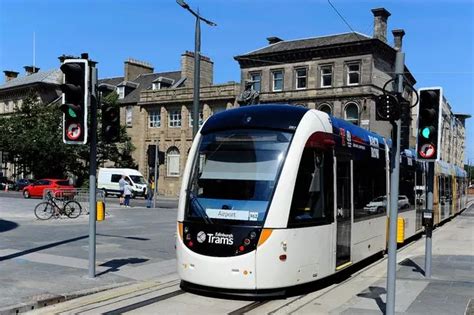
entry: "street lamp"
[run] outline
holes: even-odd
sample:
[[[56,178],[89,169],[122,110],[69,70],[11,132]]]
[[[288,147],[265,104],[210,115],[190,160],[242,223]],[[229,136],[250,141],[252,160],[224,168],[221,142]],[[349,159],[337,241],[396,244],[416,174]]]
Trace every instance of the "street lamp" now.
[[[189,6],[184,0],[175,0],[180,6],[188,11],[196,17],[195,32],[195,40],[194,63],[194,77],[193,100],[193,139],[198,132],[199,120],[199,107],[200,73],[200,47],[201,43],[200,26],[200,20],[211,26],[218,26],[215,23],[200,16],[198,12],[193,11]]]

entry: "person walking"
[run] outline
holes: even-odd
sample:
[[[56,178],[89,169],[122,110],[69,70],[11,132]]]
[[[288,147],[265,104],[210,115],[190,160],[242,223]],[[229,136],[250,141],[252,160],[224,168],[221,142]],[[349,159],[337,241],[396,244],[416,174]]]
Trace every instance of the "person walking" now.
[[[127,207],[131,207],[130,205],[130,201],[132,194],[132,187],[127,179],[125,186],[124,187],[124,206]]]
[[[119,188],[120,192],[119,201],[121,206],[125,205],[124,204],[124,188],[127,183],[127,181],[125,179],[125,175],[122,175],[122,176],[118,183],[119,183]]]
[[[152,204],[152,202],[154,194],[155,184],[153,178],[150,178],[147,185],[147,201],[146,206],[147,208],[151,208]]]

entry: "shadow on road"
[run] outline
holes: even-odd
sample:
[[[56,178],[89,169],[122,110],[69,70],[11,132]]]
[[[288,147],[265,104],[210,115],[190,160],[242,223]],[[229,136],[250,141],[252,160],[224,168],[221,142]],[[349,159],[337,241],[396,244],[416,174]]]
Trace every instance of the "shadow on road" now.
[[[112,237],[122,238],[127,239],[133,240],[146,241],[150,240],[149,238],[135,237],[129,236],[113,235],[97,233],[97,236]]]
[[[19,226],[16,222],[4,220],[0,219],[0,233],[3,232],[9,231],[14,229],[18,227]]]
[[[105,267],[109,267],[110,268],[96,275],[99,276],[106,274],[110,272],[115,272],[120,270],[120,268],[126,265],[133,264],[139,264],[148,261],[149,259],[142,258],[134,258],[114,259],[104,263],[99,266]]]
[[[417,272],[424,276],[425,276],[425,273],[423,269],[416,263],[412,260],[407,258],[408,259],[406,259],[399,263],[400,265],[409,267],[413,267],[412,271],[415,272]]]
[[[386,310],[386,303],[382,300],[381,296],[382,294],[386,294],[386,292],[385,288],[372,286],[369,286],[368,290],[365,290],[364,292],[357,294],[358,297],[362,297],[372,299],[374,299],[377,305],[382,313],[385,314]]]

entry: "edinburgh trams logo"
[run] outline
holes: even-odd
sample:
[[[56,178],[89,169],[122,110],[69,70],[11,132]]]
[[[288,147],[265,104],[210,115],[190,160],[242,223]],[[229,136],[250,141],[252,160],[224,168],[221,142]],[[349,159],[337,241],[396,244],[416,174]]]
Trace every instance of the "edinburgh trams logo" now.
[[[206,236],[205,232],[201,231],[197,234],[197,240],[200,244],[201,243],[205,242],[206,238]]]
[[[233,234],[227,234],[218,232],[214,233],[206,233],[202,231],[199,231],[197,235],[197,241],[200,243],[204,243],[207,238],[209,244],[212,244],[233,245]]]

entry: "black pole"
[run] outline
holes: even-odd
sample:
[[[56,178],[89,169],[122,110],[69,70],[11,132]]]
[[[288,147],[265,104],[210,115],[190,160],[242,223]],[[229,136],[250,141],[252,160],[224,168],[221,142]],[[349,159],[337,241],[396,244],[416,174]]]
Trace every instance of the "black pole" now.
[[[199,96],[200,90],[200,48],[201,44],[200,23],[200,19],[199,15],[196,16],[195,33],[195,40],[194,63],[194,77],[193,100],[193,138],[195,137],[198,131],[199,125],[199,100],[200,94]]]

